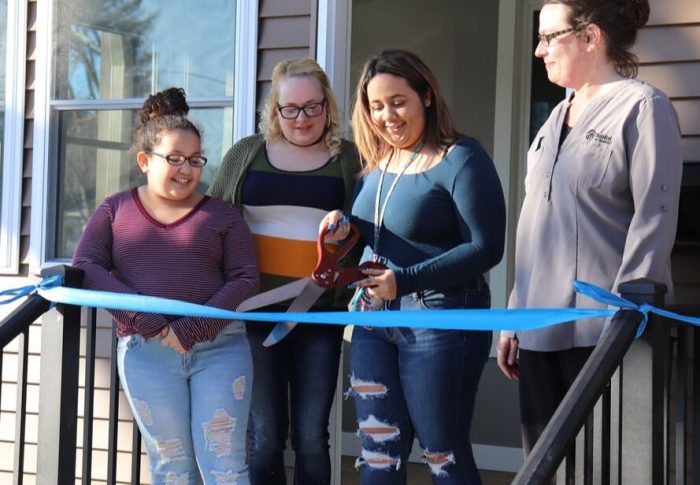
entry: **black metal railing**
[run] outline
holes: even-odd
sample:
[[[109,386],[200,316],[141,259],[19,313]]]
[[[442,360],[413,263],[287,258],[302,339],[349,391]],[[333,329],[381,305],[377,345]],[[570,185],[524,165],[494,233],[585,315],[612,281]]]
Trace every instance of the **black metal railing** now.
[[[514,480],[514,484],[551,484],[561,465],[560,476],[566,484],[582,483],[587,484],[597,483],[700,484],[700,473],[690,473],[693,464],[700,464],[699,420],[688,419],[700,415],[700,372],[688,373],[688,358],[700,344],[700,332],[698,328],[651,314],[644,335],[635,341],[635,335],[644,315],[634,310],[622,310],[617,312],[575,381]],[[661,307],[666,287],[645,280],[620,285],[622,296],[637,303],[650,303]],[[670,309],[686,315],[700,315],[700,306],[671,307]],[[688,402],[694,407],[689,413]]]
[[[57,305],[58,316],[48,324],[42,322],[39,420],[36,483],[54,484],[75,483],[77,475],[83,484],[90,484],[95,479],[93,465],[95,378],[95,365],[97,357],[97,311],[93,308],[83,308],[67,305]],[[2,375],[3,352],[11,342],[17,342],[18,367],[13,469],[13,484],[22,485],[25,475],[25,465],[27,401],[27,372],[29,327],[51,309],[51,303],[34,293],[0,322],[0,375]],[[116,333],[112,329],[107,450],[107,470],[98,470],[100,480],[106,479],[109,484],[117,483],[118,462],[119,384],[116,362]],[[81,326],[85,328],[85,355],[82,445],[82,464],[80,472],[76,475],[78,402],[80,351],[79,347]],[[137,426],[132,426],[131,464],[130,483],[140,483],[141,463],[141,438]],[[59,274],[67,287],[81,287],[82,272],[62,265],[42,272],[43,277]],[[0,398],[4,387],[0,383]]]
[[[564,461],[562,475],[566,483],[626,483],[671,484],[700,483],[700,473],[691,473],[694,464],[700,465],[700,419],[691,419],[700,415],[700,373],[688,368],[687,362],[700,346],[700,329],[658,317],[651,317],[643,339],[634,339],[642,314],[632,310],[622,310],[617,313],[514,481],[518,484],[547,484]],[[92,455],[95,449],[93,437],[98,325],[96,309],[58,305],[58,315],[42,319],[40,397],[36,483],[45,484],[75,483],[77,475],[84,485],[105,478],[110,485],[118,482],[117,472],[126,468],[118,460],[126,457],[118,452],[119,384],[116,363],[116,335],[112,328],[107,451],[107,470],[95,470]],[[25,435],[27,408],[27,374],[29,327],[50,309],[50,303],[38,295],[31,295],[0,323],[0,372],[2,376],[3,349],[12,341],[18,341],[18,364],[13,483],[23,484],[25,465]],[[663,286],[641,280],[620,286],[623,296],[638,303],[648,302],[660,307],[663,300]],[[85,329],[85,358],[82,445],[82,467],[76,471],[80,338],[81,324]],[[123,482],[140,483],[141,439],[136,426],[132,425],[129,477],[119,478]],[[68,266],[47,270],[43,275],[61,274],[67,287],[80,287],[82,273]],[[671,308],[683,314],[700,315],[700,307]]]

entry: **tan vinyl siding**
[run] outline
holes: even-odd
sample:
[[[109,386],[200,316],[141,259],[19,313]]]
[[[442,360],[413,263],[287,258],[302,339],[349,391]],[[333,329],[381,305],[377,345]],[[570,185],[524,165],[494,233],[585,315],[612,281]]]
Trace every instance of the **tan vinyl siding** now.
[[[649,82],[664,91],[671,99],[679,115],[683,140],[683,157],[685,162],[700,162],[700,6],[697,0],[652,0],[650,20],[648,26],[640,31],[634,50],[640,61],[639,78]]]
[[[698,0],[650,0],[651,9],[651,13],[648,26],[690,23],[700,23],[700,9],[698,4]]]
[[[27,0],[26,64],[24,129],[22,169],[21,192],[20,237],[20,261],[19,274],[15,276],[4,276],[0,278],[0,288],[3,289],[25,285],[31,283],[27,281],[31,208],[31,191],[33,110],[35,70],[34,59],[36,44],[36,28],[37,0]],[[17,404],[17,394],[18,366],[19,360],[17,339],[3,350],[0,383],[2,390],[0,402],[0,483],[12,483],[12,471],[14,467],[15,411]],[[32,325],[29,334],[29,354],[27,366],[27,401],[25,461],[25,470],[30,474],[25,476],[25,483],[33,483],[36,470],[36,454],[38,411],[40,348],[40,325]],[[0,319],[9,314],[9,309],[3,308],[0,314]]]
[[[677,61],[697,61],[700,57],[700,24],[695,25],[663,26],[642,29],[639,33],[635,49],[637,55],[647,63],[660,62],[665,63]]]
[[[697,0],[652,0],[649,26],[641,30],[634,50],[640,61],[639,78],[649,82],[664,91],[672,101],[679,117],[682,135],[682,148],[683,158],[686,163],[700,163],[700,5]],[[696,303],[700,294],[700,250],[696,247],[676,247],[672,256],[673,276],[677,303]]]
[[[260,0],[259,13],[260,20],[258,38],[257,95],[257,111],[261,110],[270,88],[270,80],[273,67],[279,62],[283,60],[315,56],[316,18],[317,0]]]
[[[36,0],[28,0],[27,19],[27,64],[25,86],[25,114],[24,137],[24,155],[23,162],[22,199],[21,203],[22,211],[20,222],[20,275],[28,276],[30,226],[31,218],[31,183],[33,148],[33,132],[35,76],[36,69],[35,62],[36,38],[37,4]]]

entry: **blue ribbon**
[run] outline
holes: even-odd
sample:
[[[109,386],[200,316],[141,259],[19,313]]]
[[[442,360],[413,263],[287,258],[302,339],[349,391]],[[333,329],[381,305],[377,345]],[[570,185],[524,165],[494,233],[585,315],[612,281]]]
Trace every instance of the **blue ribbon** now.
[[[666,310],[657,308],[647,303],[639,305],[601,288],[586,282],[577,280],[573,282],[574,290],[598,302],[603,303],[621,308],[633,309],[638,311],[644,315],[644,319],[640,324],[637,334],[637,338],[641,336],[645,329],[649,313],[653,313],[664,317],[681,321],[696,326],[700,326],[700,318],[682,315]]]
[[[61,277],[53,276],[37,284],[1,292],[0,296],[11,295],[9,300],[0,300],[0,304],[8,303],[36,291],[40,296],[55,303],[106,309],[188,316],[254,321],[277,322],[281,320],[305,323],[395,327],[429,328],[451,330],[497,330],[504,329],[516,331],[531,330],[587,318],[610,317],[617,312],[613,309],[539,308],[517,309],[463,309],[360,312],[319,312],[305,313],[255,312],[236,312],[208,306],[152,296],[96,291],[63,287]],[[637,310],[646,316],[637,334],[642,334],[648,312],[700,326],[700,318],[684,316],[646,304],[638,305],[594,285],[580,281],[574,281],[574,290],[606,305]]]
[[[62,284],[62,279],[60,276],[56,275],[44,279],[40,282],[34,285],[30,285],[12,289],[5,290],[0,293],[0,297],[7,297],[5,298],[0,298],[0,304],[7,304],[29,295],[39,289],[55,287]]]

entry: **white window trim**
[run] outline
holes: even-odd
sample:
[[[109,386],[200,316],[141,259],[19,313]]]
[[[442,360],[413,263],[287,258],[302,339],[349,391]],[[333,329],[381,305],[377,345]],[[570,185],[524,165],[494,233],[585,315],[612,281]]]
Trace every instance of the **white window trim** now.
[[[8,0],[7,19],[6,65],[4,66],[6,75],[5,98],[5,127],[3,147],[3,180],[1,189],[0,236],[0,274],[17,274],[19,270],[19,258],[21,211],[22,164],[24,148],[24,99],[26,60],[26,44],[27,2],[23,0]]]
[[[256,112],[257,70],[258,17],[259,13],[258,0],[238,0],[236,14],[236,47],[234,61],[238,68],[234,70],[234,109],[233,138],[234,142],[245,136],[252,135],[255,131]]]
[[[349,86],[351,42],[352,0],[318,0],[316,51],[316,60],[326,73],[329,78],[332,88],[335,93],[341,120],[349,119],[350,99]],[[340,470],[341,454],[348,451],[343,444],[342,419],[343,413],[342,384],[341,378],[344,373],[343,365],[341,361],[341,369],[339,373],[334,402],[329,420],[330,450],[331,463],[334,471],[331,480],[331,485],[340,485],[341,481]],[[345,135],[350,136],[350,131],[348,126]]]
[[[37,3],[37,28],[35,98],[32,171],[31,232],[29,255],[29,271],[36,275],[45,267],[61,263],[67,263],[67,259],[49,259],[48,245],[54,238],[52,226],[55,221],[49,206],[50,196],[56,188],[51,185],[55,183],[51,176],[51,161],[56,159],[56,154],[52,153],[51,141],[52,133],[51,116],[52,110],[68,109],[74,106],[72,102],[55,102],[50,106],[50,95],[53,91],[53,61],[52,52],[53,24],[52,20],[55,0]],[[257,45],[258,0],[237,0],[236,5],[236,50],[234,60],[237,67],[234,71],[234,140],[253,133],[255,121],[256,73]],[[140,107],[142,100],[120,100],[120,103],[109,102],[109,106],[122,108]],[[214,97],[190,103],[191,107],[204,107],[220,98]],[[78,103],[87,110],[104,107],[101,101]],[[16,71],[24,73],[24,66]]]
[[[350,113],[350,93],[349,80],[351,60],[351,34],[352,4],[351,0],[318,0],[317,48],[316,59],[328,76],[335,94],[340,114],[342,120],[349,119]],[[349,135],[349,128],[346,134]]]

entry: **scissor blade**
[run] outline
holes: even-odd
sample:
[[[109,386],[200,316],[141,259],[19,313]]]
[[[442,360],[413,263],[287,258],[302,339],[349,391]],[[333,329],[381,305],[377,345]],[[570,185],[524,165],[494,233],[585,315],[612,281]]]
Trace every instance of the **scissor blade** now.
[[[327,289],[318,285],[309,279],[308,283],[289,307],[287,311],[289,313],[304,312],[308,311],[324,292]],[[287,336],[297,324],[296,322],[290,322],[278,322],[263,343],[263,346],[268,347],[277,343]]]
[[[307,284],[311,281],[311,277],[306,277],[292,282],[273,289],[259,294],[245,300],[237,307],[236,311],[241,312],[245,312],[288,300],[297,297],[306,288]]]

